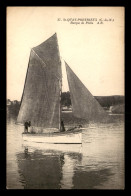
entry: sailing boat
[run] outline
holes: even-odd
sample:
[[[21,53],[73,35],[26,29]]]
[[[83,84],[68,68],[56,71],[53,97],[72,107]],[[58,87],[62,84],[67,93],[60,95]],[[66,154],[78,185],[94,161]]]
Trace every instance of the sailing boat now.
[[[23,139],[28,141],[50,143],[63,143],[67,144],[76,143],[78,144],[82,143],[82,130],[79,126],[69,130],[61,132],[61,104],[62,82],[62,73],[61,62],[57,37],[56,33],[41,44],[31,49],[27,72],[25,82],[21,103],[20,109],[17,120],[17,123],[23,124],[27,121],[31,121],[30,133],[22,133]],[[73,115],[78,118],[82,119],[86,119],[90,120],[99,118],[105,116],[105,112],[103,109],[75,74],[71,69],[65,61],[67,76],[71,97]]]

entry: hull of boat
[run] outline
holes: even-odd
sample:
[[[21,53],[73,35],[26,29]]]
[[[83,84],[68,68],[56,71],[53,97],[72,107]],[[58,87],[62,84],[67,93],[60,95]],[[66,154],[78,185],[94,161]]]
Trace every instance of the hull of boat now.
[[[45,143],[62,144],[81,144],[82,142],[82,132],[80,131],[76,131],[74,132],[60,132],[62,133],[57,132],[51,133],[47,134],[49,133],[36,134],[28,133],[24,133],[22,134],[24,142],[25,141],[27,141],[41,143]]]

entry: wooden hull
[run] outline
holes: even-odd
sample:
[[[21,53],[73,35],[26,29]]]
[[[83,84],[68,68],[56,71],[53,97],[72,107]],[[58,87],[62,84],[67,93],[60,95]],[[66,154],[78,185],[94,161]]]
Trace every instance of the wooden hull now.
[[[77,131],[62,132],[46,133],[37,134],[28,133],[24,133],[22,134],[23,138],[24,141],[28,141],[40,143],[45,143],[62,144],[81,144],[82,142],[82,132],[81,130],[77,130]]]

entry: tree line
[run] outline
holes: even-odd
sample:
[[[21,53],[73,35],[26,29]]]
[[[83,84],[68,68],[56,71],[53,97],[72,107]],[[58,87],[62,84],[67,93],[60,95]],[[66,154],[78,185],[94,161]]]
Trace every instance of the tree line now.
[[[99,103],[102,107],[105,107],[109,108],[110,106],[114,106],[124,104],[124,96],[116,95],[118,96],[94,96]],[[20,102],[16,100],[12,101],[9,98],[7,101],[8,109],[8,111],[13,114],[17,115],[19,111],[20,106]],[[69,91],[67,92],[63,92],[61,96],[61,105],[63,106],[67,106],[67,107],[71,106],[71,100],[70,93]]]
[[[95,98],[99,103],[102,107],[106,107],[109,108],[111,106],[119,105],[124,104],[124,96],[116,95],[112,95],[114,96],[94,96]],[[62,95],[61,100],[61,104],[65,106],[71,106],[71,102],[70,93],[69,91],[67,92],[63,92]]]

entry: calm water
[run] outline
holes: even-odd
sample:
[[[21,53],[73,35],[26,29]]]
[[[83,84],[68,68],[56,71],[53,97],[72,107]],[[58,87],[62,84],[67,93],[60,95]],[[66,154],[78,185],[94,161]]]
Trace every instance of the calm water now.
[[[24,142],[22,139],[23,126],[16,125],[14,120],[11,116],[7,122],[7,188],[10,189],[124,189],[124,122],[119,114],[115,123],[103,124],[90,124],[88,128],[83,129],[83,134],[82,145],[74,144],[39,144]]]

